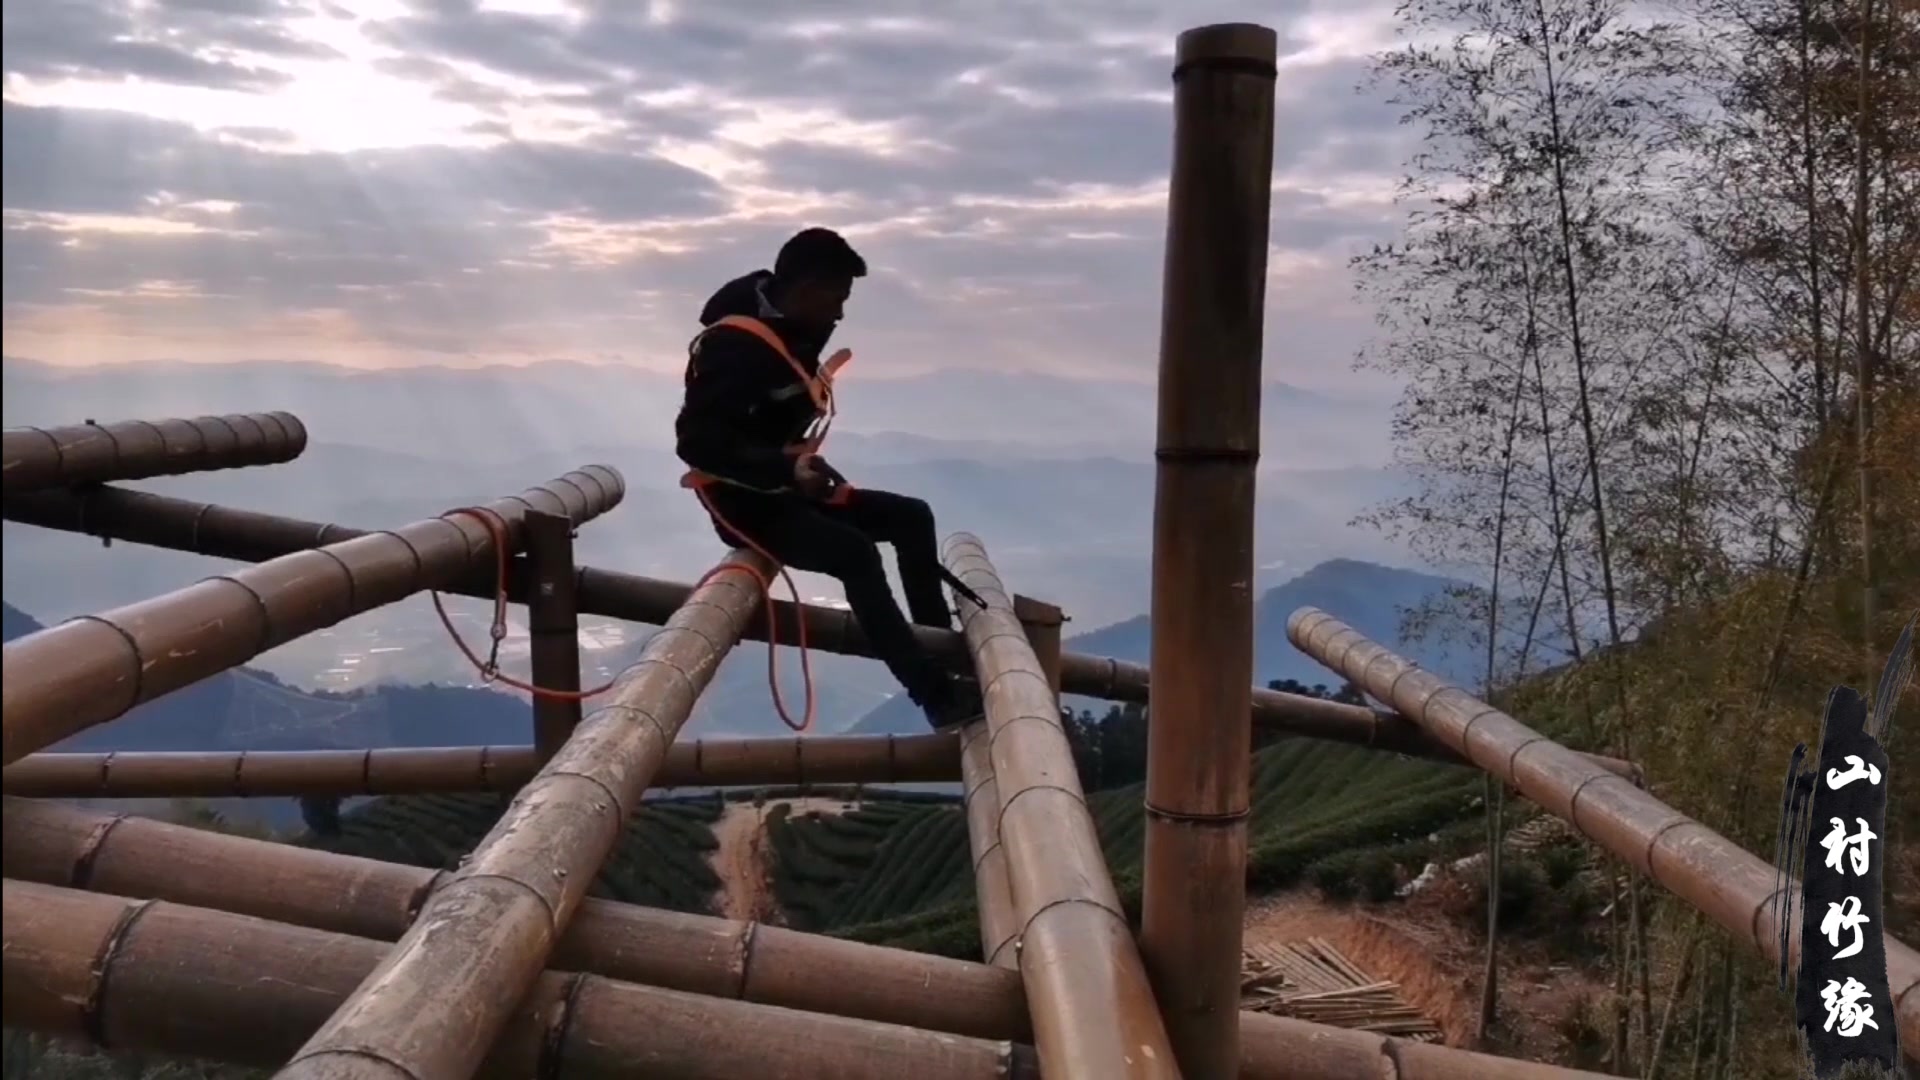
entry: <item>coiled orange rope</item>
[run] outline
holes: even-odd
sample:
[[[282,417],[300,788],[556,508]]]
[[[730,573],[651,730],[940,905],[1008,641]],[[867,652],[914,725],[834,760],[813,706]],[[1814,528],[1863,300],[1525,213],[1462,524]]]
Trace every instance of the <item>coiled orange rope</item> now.
[[[475,518],[488,530],[496,555],[496,585],[491,628],[492,647],[488,659],[482,660],[464,640],[444,607],[438,590],[428,591],[439,618],[459,650],[481,674],[483,682],[499,682],[541,698],[553,700],[585,700],[611,690],[617,678],[588,690],[570,691],[544,687],[510,677],[499,670],[498,656],[500,645],[506,636],[511,554],[508,527],[500,514],[487,508],[465,507],[447,512],[446,517],[460,515]],[[713,567],[694,584],[695,590],[725,570],[736,569],[750,574],[762,587],[767,623],[769,682],[776,710],[785,726],[802,735],[810,730],[815,720],[816,700],[803,614],[796,618],[806,705],[802,720],[797,725],[788,712],[778,685],[776,604],[770,579],[749,563],[729,561]],[[700,485],[694,487],[695,494],[713,517],[742,540],[747,547],[773,564],[786,582],[795,607],[800,608],[797,587],[781,562],[718,514]]]

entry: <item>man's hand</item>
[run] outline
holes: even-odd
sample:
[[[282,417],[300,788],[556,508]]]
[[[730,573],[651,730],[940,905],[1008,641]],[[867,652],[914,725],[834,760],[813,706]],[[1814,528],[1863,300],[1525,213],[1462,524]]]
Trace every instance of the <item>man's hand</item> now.
[[[834,474],[829,466],[815,455],[803,454],[795,459],[793,473],[795,481],[803,494],[813,498],[822,498],[829,492]]]

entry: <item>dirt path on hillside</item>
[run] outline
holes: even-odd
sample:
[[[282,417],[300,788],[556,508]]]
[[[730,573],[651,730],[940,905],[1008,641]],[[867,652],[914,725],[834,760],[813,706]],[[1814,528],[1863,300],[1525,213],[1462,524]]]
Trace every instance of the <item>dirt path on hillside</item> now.
[[[724,918],[777,923],[784,921],[772,883],[773,855],[765,826],[765,816],[777,802],[759,806],[744,802],[728,804],[719,821],[712,827],[717,846],[709,861],[722,884],[713,906]],[[852,804],[830,799],[809,798],[785,800],[795,818],[808,813],[839,814],[853,808]]]
[[[713,830],[718,846],[709,860],[722,885],[714,907],[722,917],[737,920],[772,921],[777,909],[771,882],[771,857],[764,827],[764,809],[747,802],[728,805]]]

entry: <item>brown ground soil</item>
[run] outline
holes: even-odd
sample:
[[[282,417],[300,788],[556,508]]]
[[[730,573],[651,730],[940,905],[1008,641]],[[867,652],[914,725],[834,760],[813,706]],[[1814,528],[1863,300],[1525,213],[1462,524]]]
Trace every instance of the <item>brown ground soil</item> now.
[[[718,845],[709,862],[722,884],[712,909],[728,919],[781,923],[784,919],[772,886],[772,856],[765,827],[765,814],[774,804],[731,803],[712,829]],[[811,813],[840,814],[852,808],[852,804],[830,799],[805,798],[785,800],[795,818]]]
[[[1444,1044],[1541,1062],[1565,1062],[1569,1051],[1561,1031],[1562,1022],[1583,1010],[1591,997],[1604,989],[1589,976],[1567,965],[1545,963],[1537,949],[1523,942],[1510,943],[1500,957],[1501,986],[1499,1024],[1484,1043],[1477,1036],[1480,997],[1484,971],[1484,947],[1459,921],[1457,914],[1465,885],[1444,876],[1430,888],[1408,899],[1383,904],[1327,902],[1311,889],[1250,898],[1245,935],[1246,944],[1282,944],[1311,937],[1323,938],[1368,974],[1399,983],[1401,997],[1440,1027]]]

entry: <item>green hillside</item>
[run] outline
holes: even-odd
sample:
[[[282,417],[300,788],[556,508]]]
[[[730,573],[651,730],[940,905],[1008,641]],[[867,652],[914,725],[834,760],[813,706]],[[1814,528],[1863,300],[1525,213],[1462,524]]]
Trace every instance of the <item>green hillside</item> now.
[[[592,896],[686,912],[705,912],[720,882],[707,861],[716,844],[711,828],[722,810],[718,799],[650,802],[641,808],[590,890]],[[479,843],[507,806],[506,797],[489,793],[379,797],[341,816],[339,834],[323,838],[306,836],[302,843],[325,850],[437,870],[450,869]]]

